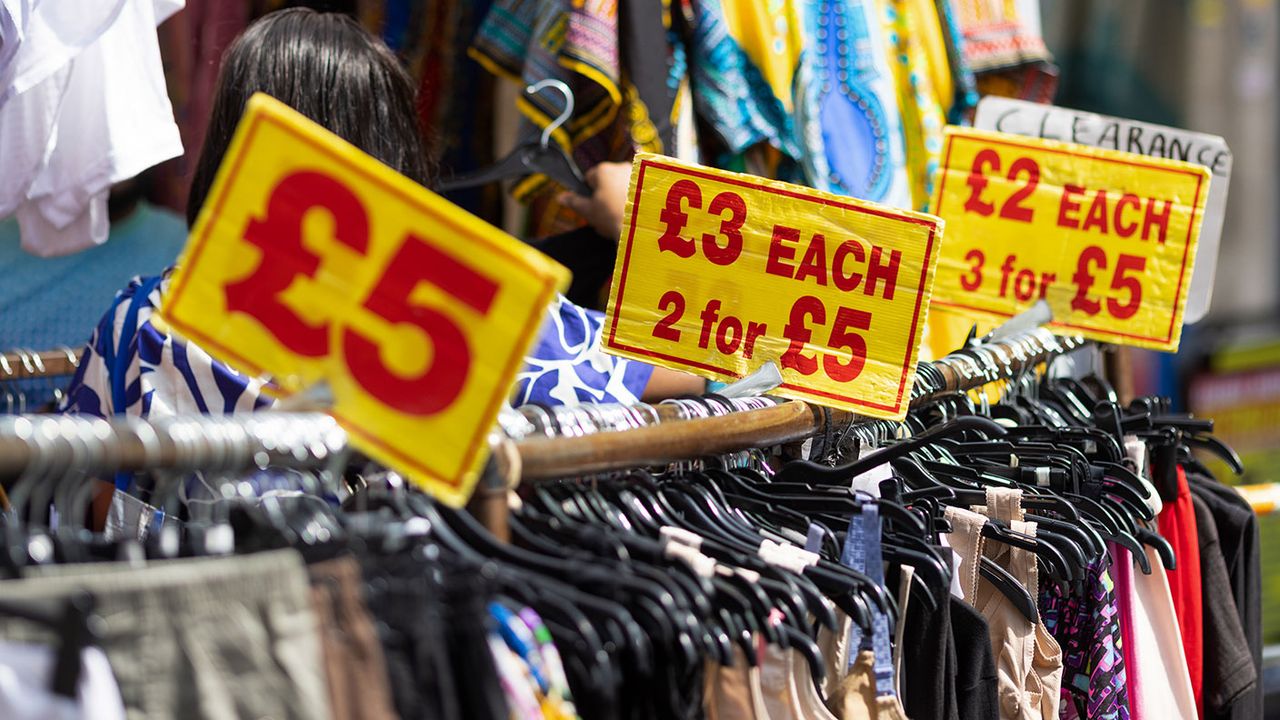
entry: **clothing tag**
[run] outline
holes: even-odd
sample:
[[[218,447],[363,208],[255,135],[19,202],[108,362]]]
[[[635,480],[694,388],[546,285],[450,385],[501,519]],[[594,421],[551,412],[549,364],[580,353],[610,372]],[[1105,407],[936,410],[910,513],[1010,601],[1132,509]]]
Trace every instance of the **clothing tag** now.
[[[697,550],[701,548],[703,538],[696,534],[687,530],[673,526],[662,526],[660,529],[660,536]]]
[[[804,546],[805,550],[814,553],[820,553],[826,534],[826,530],[820,525],[814,523],[810,523],[808,528],[807,535]]]
[[[1036,479],[1036,485],[1040,487],[1048,487],[1050,484],[1050,468],[1045,466],[1034,467],[1034,471]]]
[[[207,528],[204,536],[205,552],[210,555],[231,555],[234,551],[234,532],[230,524],[223,523]]]
[[[885,480],[889,480],[893,477],[890,463],[884,463],[872,469],[853,478],[850,486],[852,490],[864,492],[876,498],[880,498],[880,483]],[[859,460],[877,451],[877,448],[863,447],[859,449]]]
[[[769,540],[765,538],[758,552],[758,556],[767,563],[786,569],[797,574],[802,574],[805,568],[817,562],[816,557],[811,552],[806,554],[814,557],[813,562],[808,562],[807,558],[788,551],[787,547]],[[806,552],[796,548],[791,548],[801,553]]]
[[[703,554],[688,546],[669,541],[664,548],[664,556],[679,559],[687,565],[699,576],[705,578],[711,578],[716,574],[717,562],[712,558]]]
[[[945,533],[940,536],[940,544],[946,548],[950,553],[952,569],[950,593],[955,597],[962,600],[965,600],[964,590],[961,581],[961,574],[960,570],[962,563],[962,559],[958,552],[950,545]]]

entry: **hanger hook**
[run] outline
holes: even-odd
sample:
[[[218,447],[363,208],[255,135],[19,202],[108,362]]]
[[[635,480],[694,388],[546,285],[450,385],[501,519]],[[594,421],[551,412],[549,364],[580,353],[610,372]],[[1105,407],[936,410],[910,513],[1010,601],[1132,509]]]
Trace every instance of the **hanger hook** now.
[[[525,88],[526,95],[532,96],[549,87],[554,88],[560,92],[564,98],[564,109],[554,120],[543,129],[540,139],[541,148],[548,149],[553,132],[563,126],[573,114],[575,107],[575,96],[567,84],[560,80],[554,79],[545,79]]]

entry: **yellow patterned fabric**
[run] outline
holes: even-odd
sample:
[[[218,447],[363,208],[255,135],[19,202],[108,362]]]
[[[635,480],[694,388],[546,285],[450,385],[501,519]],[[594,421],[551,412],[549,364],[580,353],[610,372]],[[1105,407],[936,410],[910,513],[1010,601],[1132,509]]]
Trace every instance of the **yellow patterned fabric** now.
[[[883,6],[884,29],[888,38],[901,115],[907,168],[913,207],[919,210],[926,210],[933,187],[933,179],[938,169],[942,147],[942,136],[946,118],[942,97],[933,81],[940,74],[949,76],[938,16],[931,3],[917,0],[878,0]],[[939,53],[930,52],[936,37]]]

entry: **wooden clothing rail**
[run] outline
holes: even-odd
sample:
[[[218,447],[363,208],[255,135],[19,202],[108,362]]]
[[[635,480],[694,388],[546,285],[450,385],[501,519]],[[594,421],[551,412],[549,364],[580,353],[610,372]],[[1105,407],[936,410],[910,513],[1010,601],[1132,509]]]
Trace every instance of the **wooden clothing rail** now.
[[[47,351],[39,351],[11,350],[0,355],[0,384],[6,381],[72,375],[78,370],[79,358],[71,347]]]
[[[520,479],[552,479],[668,463],[804,440],[825,431],[827,422],[842,428],[860,417],[846,411],[823,412],[823,408],[800,401],[791,401],[769,408],[737,412],[722,416],[662,423],[630,430],[573,437],[533,437],[516,443],[521,465]],[[987,345],[984,351],[957,353],[931,363],[920,363],[934,368],[941,385],[930,388],[919,372],[911,406],[917,407],[941,395],[978,388],[998,379],[1010,379],[1057,355],[1081,346],[1084,342],[1078,338],[1056,338],[1057,347],[1045,343],[1032,348],[1024,335]]]

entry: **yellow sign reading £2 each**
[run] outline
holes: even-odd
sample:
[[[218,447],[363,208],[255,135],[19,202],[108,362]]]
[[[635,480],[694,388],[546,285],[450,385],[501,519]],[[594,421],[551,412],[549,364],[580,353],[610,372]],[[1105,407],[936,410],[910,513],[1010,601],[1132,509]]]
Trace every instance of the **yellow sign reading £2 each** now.
[[[931,210],[946,220],[948,231],[939,263],[934,302],[939,308],[970,314],[973,319],[1008,318],[1044,297],[1053,311],[1053,327],[1101,341],[1169,351],[1177,350],[1199,233],[1210,183],[1209,170],[1199,165],[1086,146],[950,126],[947,131],[941,171]]]
[[[897,210],[786,183],[680,163],[668,158],[644,154],[635,159],[602,345],[609,352],[719,380],[740,378],[772,360],[782,368],[781,395],[882,418],[902,418],[907,411],[942,233],[942,221],[928,215]]]
[[[404,474],[443,501],[458,506],[467,500],[488,453],[487,437],[555,293],[567,283],[567,271],[531,249],[403,177],[276,100],[259,93],[250,100],[166,295],[161,315],[173,329],[243,373],[272,376],[280,394],[288,395],[324,379],[336,398],[332,411],[358,449]]]

